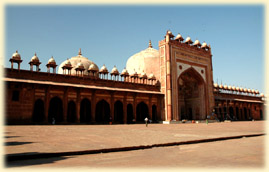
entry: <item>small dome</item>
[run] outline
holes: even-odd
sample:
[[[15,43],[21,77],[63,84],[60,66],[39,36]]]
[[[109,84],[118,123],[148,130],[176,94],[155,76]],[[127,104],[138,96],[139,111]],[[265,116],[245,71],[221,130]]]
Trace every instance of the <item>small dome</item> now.
[[[176,40],[183,41],[184,39],[181,34],[178,34],[175,39]]]
[[[219,86],[220,89],[223,89],[223,85],[221,83]]]
[[[79,62],[76,67],[76,69],[85,69],[83,63]]]
[[[251,89],[248,89],[247,91],[248,93],[252,93]]]
[[[245,87],[243,91],[246,93],[248,92],[248,89],[246,88]]]
[[[259,95],[262,97],[264,97],[264,94],[262,93]]]
[[[93,63],[89,66],[88,71],[92,71],[97,72],[99,70],[96,64]]]
[[[121,73],[121,76],[129,76],[129,74],[126,68],[124,68]]]
[[[201,46],[200,41],[196,39],[193,45],[199,47]]]
[[[67,59],[65,63],[65,65],[71,65],[71,63],[69,59]]]
[[[223,89],[228,89],[227,85],[222,86],[225,88]]]
[[[52,64],[56,65],[56,63],[53,57],[53,56],[49,59],[48,64]]]
[[[218,88],[218,84],[216,83],[214,83],[214,87],[217,88]]]
[[[253,89],[251,90],[252,94],[255,94],[255,90]]]
[[[232,90],[235,91],[236,91],[236,87],[234,86],[232,86]]]
[[[232,88],[229,84],[228,89],[228,90],[232,90]]]
[[[209,48],[206,42],[202,42],[204,43],[202,44],[201,48],[206,49],[208,49]]]
[[[21,57],[17,50],[15,50],[17,51],[13,54],[11,59],[16,60],[21,60]]]
[[[236,91],[239,91],[240,88],[238,87],[236,87]]]
[[[105,65],[103,65],[100,70],[99,73],[108,73],[108,70]]]
[[[82,63],[84,67],[85,70],[83,72],[84,75],[88,75],[88,70],[86,69],[88,69],[90,65],[94,63],[96,65],[93,61],[90,60],[86,57],[82,56],[82,53],[80,48],[78,54],[79,55],[69,58],[71,59],[68,59],[62,62],[59,67],[58,72],[59,74],[63,74],[64,72],[62,67],[65,66],[66,66],[66,64],[70,62],[71,63],[70,67],[71,66],[75,67],[71,69],[71,75],[76,75],[76,71],[78,64],[78,63]],[[98,76],[98,73],[96,73],[95,76]]]
[[[138,75],[136,71],[134,70],[132,74],[129,76],[134,77],[138,77]]]
[[[148,78],[150,80],[156,80],[156,78],[154,74],[152,73],[151,73]]]
[[[259,91],[257,90],[254,91],[256,92],[254,93],[259,94]]]
[[[188,36],[185,41],[185,43],[190,44],[194,43],[193,42],[189,36]]]
[[[146,73],[144,71],[140,74],[140,78],[146,79],[147,77]]]
[[[244,90],[241,86],[239,89],[240,92],[243,92]]]
[[[110,75],[119,75],[119,72],[117,68],[115,67],[117,66],[114,66],[110,73],[112,74]]]
[[[31,62],[39,62],[39,58],[37,56],[35,52],[35,55],[31,58]]]

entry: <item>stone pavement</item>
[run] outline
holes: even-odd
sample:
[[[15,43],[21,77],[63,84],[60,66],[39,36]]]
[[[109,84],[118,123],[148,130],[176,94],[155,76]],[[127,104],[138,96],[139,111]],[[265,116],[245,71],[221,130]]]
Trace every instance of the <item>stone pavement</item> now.
[[[10,156],[15,155],[35,154],[46,153],[68,152],[79,151],[92,150],[116,148],[148,145],[169,143],[176,142],[181,142],[195,140],[200,140],[212,138],[228,137],[235,136],[257,134],[265,134],[265,121],[247,121],[245,122],[233,122],[211,123],[207,124],[203,123],[194,124],[190,123],[184,124],[172,124],[168,125],[162,124],[149,124],[148,128],[144,124],[128,125],[60,125],[18,126],[6,126],[4,132],[5,140],[5,154]]]

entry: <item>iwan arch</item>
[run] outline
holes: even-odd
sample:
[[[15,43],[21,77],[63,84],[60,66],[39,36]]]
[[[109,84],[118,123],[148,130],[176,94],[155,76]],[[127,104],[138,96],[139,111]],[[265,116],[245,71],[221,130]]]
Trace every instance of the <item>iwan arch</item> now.
[[[48,124],[55,120],[56,124],[72,124],[76,123],[87,124],[106,124],[111,123],[122,124],[143,123],[145,116],[155,122],[170,123],[174,121],[189,120],[203,120],[208,117],[221,120],[237,120],[264,119],[264,97],[258,90],[248,89],[223,85],[213,84],[213,75],[211,47],[205,43],[201,44],[198,40],[193,43],[189,36],[185,41],[179,33],[176,37],[168,30],[164,40],[159,41],[159,50],[154,49],[150,42],[148,48],[130,57],[127,61],[125,69],[120,73],[116,67],[109,71],[105,65],[100,68],[94,62],[83,56],[80,49],[77,56],[68,59],[60,64],[56,75],[57,64],[53,57],[48,60],[46,72],[39,71],[40,61],[36,54],[29,60],[30,70],[20,70],[20,65],[26,58],[22,58],[18,52],[14,53],[10,59],[11,68],[6,68],[4,80],[6,84],[6,118],[8,124]],[[13,63],[18,63],[17,69]],[[49,72],[52,67],[54,72]],[[32,67],[36,65],[36,70]]]

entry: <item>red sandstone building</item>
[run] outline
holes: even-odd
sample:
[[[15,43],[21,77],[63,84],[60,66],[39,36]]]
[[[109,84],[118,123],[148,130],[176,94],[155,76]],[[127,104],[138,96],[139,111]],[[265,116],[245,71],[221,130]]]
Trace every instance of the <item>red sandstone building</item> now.
[[[41,64],[36,54],[29,60],[30,70],[20,70],[22,59],[18,52],[14,53],[10,59],[11,67],[6,69],[4,79],[6,86],[6,116],[7,124],[47,124],[54,121],[58,124],[71,124],[75,123],[90,124],[105,124],[109,122],[129,124],[134,123],[142,123],[146,117],[155,122],[168,123],[185,120],[203,120],[207,118],[223,120],[262,120],[264,116],[264,97],[259,91],[231,86],[213,84],[213,73],[211,47],[205,43],[201,43],[197,40],[193,43],[189,36],[185,41],[179,33],[176,37],[168,30],[164,40],[159,41],[159,50],[154,49],[150,42],[148,48],[134,55],[128,59],[125,69],[120,73],[116,67],[109,72],[105,65],[100,68],[93,62],[82,55],[80,49],[77,56],[68,59],[60,64],[56,73],[57,64],[52,56],[46,65],[48,72],[41,72],[39,68]],[[14,63],[18,63],[18,68],[14,68]],[[54,69],[51,73],[50,68]]]

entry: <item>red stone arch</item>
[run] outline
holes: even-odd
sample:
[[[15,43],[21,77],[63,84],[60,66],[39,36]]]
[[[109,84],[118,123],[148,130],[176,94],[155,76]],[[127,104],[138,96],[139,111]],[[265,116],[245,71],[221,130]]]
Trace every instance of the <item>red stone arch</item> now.
[[[173,117],[178,120],[185,119],[191,120],[194,119],[205,119],[208,112],[208,107],[209,105],[207,92],[206,88],[207,85],[201,75],[192,67],[190,67],[180,74],[180,75],[177,79],[177,100],[178,114]]]

